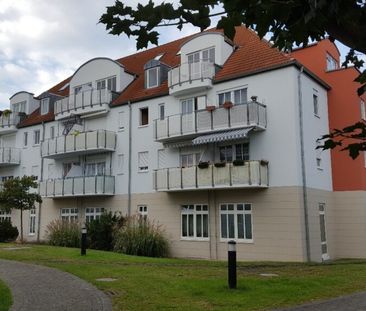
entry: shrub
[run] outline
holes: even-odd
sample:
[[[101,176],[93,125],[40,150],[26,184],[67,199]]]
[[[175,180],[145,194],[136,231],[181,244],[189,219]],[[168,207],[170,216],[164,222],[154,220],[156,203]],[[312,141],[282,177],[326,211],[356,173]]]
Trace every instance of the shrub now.
[[[114,232],[118,231],[118,229],[122,227],[125,219],[121,216],[110,212],[108,213],[103,213],[99,219],[94,220],[87,224],[87,228],[88,244],[89,248],[101,250],[106,250],[108,251],[113,250],[113,244]]]
[[[46,232],[48,244],[55,246],[72,247],[80,247],[81,233],[81,227],[80,223],[76,222],[70,222],[59,220],[54,220],[48,224]]]
[[[12,225],[11,221],[7,219],[0,221],[0,242],[8,242],[13,241],[18,237],[19,233],[17,227],[13,226]]]
[[[117,231],[115,240],[114,249],[116,252],[120,252],[131,255],[155,257],[164,257],[168,256],[169,250],[169,243],[165,236],[161,226],[142,217],[138,216],[133,216],[128,218],[124,226]]]

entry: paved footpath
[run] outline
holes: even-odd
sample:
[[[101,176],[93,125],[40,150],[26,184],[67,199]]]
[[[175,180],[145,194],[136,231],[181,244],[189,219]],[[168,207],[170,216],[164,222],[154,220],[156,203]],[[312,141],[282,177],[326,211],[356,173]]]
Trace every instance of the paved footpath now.
[[[366,311],[366,292],[363,292],[354,294],[340,297],[324,301],[311,303],[291,308],[283,309],[278,309],[275,311]]]
[[[8,285],[11,290],[13,298],[13,305],[10,310],[13,311],[70,311],[108,311],[112,310],[110,299],[103,293],[90,284],[70,274],[46,267],[5,260],[0,260],[0,278]]]

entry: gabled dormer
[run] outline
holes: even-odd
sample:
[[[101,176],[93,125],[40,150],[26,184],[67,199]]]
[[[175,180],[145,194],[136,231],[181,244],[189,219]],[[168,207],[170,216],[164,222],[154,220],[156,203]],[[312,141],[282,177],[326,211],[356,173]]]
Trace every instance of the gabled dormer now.
[[[234,50],[233,44],[220,32],[203,32],[185,42],[181,47],[179,53],[181,57],[181,64],[169,71],[169,77],[168,75],[169,94],[177,96],[182,96],[188,93],[203,91],[212,87],[212,80],[218,70],[226,61]]]
[[[161,56],[162,55],[157,55],[159,56],[147,62],[144,66],[144,85],[146,89],[157,87],[161,85],[167,78],[170,67],[163,63],[159,60]]]

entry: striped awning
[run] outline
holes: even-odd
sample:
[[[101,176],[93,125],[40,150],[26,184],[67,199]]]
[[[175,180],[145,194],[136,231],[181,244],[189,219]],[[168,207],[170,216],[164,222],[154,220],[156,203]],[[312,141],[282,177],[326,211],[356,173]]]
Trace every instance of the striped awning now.
[[[200,136],[194,139],[192,142],[193,145],[207,144],[210,143],[226,141],[235,140],[246,138],[248,134],[253,128],[254,127],[250,127],[248,128],[236,129],[213,133],[214,134],[208,134]]]
[[[164,143],[164,147],[167,148],[180,148],[185,147],[192,146],[192,141],[190,140],[186,140],[184,141],[180,141],[168,142]]]

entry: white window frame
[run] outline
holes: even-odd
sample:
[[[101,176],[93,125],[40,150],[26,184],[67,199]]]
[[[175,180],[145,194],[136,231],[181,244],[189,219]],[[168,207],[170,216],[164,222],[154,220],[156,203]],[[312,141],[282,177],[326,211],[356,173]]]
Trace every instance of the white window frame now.
[[[145,220],[147,219],[148,215],[148,209],[147,205],[139,205],[137,206],[138,214],[139,216]]]
[[[160,104],[159,105],[159,120],[164,120],[165,118],[165,105],[166,104],[162,103]]]
[[[36,233],[36,209],[30,209],[29,212],[29,236],[34,236]]]
[[[26,111],[26,101],[21,101],[23,102],[20,102],[13,104],[13,112],[17,114],[17,113],[21,112],[25,113]]]
[[[69,222],[77,222],[79,218],[79,209],[77,208],[61,208],[60,211],[60,216],[62,221]]]
[[[244,104],[248,103],[248,87],[246,84],[245,86],[241,86],[237,88],[226,90],[222,90],[224,91],[217,92],[217,105],[218,107],[222,107],[225,102],[228,101],[232,102],[235,106],[236,103],[237,105]],[[240,102],[235,102],[236,97],[236,93],[237,95],[239,91],[240,97]],[[246,99],[242,99],[242,92],[243,94],[245,90]]]
[[[149,108],[147,107],[141,107],[139,110],[139,127],[146,127],[148,126],[150,121],[149,112]],[[141,124],[143,123],[142,120],[143,122],[142,115],[142,111],[145,110],[147,111],[147,123],[145,124]]]
[[[215,47],[214,46],[210,46],[212,47],[207,48],[197,51],[187,54],[187,62],[190,64],[203,61],[206,61],[211,63],[215,63],[216,53]],[[208,57],[206,58],[205,59],[203,55],[206,53],[207,53]],[[213,52],[213,53],[211,52],[212,50]],[[212,58],[213,55],[213,60]]]
[[[329,71],[332,71],[338,69],[338,63],[334,57],[327,52],[326,55],[326,65],[327,69],[325,70]]]
[[[97,90],[100,90],[107,89],[115,92],[117,89],[117,83],[116,76],[109,76],[111,77],[104,78],[96,81],[96,86]],[[114,80],[115,82],[113,83],[112,81]],[[114,90],[113,88],[114,85]]]
[[[24,132],[23,135],[23,147],[27,147],[28,145],[28,132]]]
[[[248,202],[244,203],[220,203],[219,206],[220,230],[220,242],[226,242],[230,240],[234,240],[240,243],[253,243],[253,204]],[[222,230],[222,215],[229,215],[234,215],[234,237],[228,237],[224,238]],[[246,236],[245,219],[245,215],[250,215],[251,222],[251,238],[238,238],[238,215],[243,215],[243,223],[244,227],[243,230],[244,236]],[[229,235],[229,227],[228,216],[226,221],[227,227],[227,235]],[[243,210],[238,210],[239,205],[243,205]],[[233,205],[233,209],[229,211],[229,205]],[[245,210],[246,206],[250,206],[250,210]],[[226,206],[226,210],[221,209],[224,206]]]
[[[40,144],[41,136],[41,132],[39,128],[38,130],[34,130],[33,134],[34,138],[33,136],[34,140],[33,141],[35,146],[39,145]]]
[[[141,151],[143,152],[138,152],[138,172],[148,172],[149,170],[149,152],[147,151]],[[146,154],[146,159],[147,163],[146,163],[147,165],[145,166],[140,164],[143,164],[141,163],[142,159],[141,160],[142,154]]]
[[[147,69],[145,74],[146,80],[146,88],[148,89],[152,88],[157,87],[160,85],[160,67],[156,66],[158,67],[155,67]],[[150,72],[154,72],[152,71],[156,71],[155,75],[156,79],[156,84],[150,84]]]
[[[190,240],[209,241],[210,235],[210,227],[209,210],[209,206],[205,202],[201,204],[187,204],[181,205],[181,226],[180,230],[181,234],[181,240]],[[203,235],[204,230],[203,227],[203,215],[207,215],[207,237],[197,236],[197,216],[201,216],[201,234]],[[193,236],[189,234],[189,218],[191,215],[193,218]],[[183,236],[184,223],[183,225],[184,220],[184,216],[186,216],[187,236]],[[205,206],[205,210],[203,209]]]
[[[366,121],[366,105],[365,101],[361,99],[360,102],[360,108],[361,118],[362,120]]]
[[[7,220],[10,221],[11,221],[11,213],[8,213],[2,210],[0,210],[0,222],[3,221]]]
[[[320,118],[319,109],[320,108],[319,103],[319,97],[318,92],[314,90],[312,98],[313,102],[313,110],[314,116],[315,116],[319,118]]]
[[[41,115],[44,115],[48,113],[49,111],[49,107],[50,99],[48,98],[43,98],[45,99],[41,99],[40,106]]]
[[[106,176],[107,164],[105,160],[99,160],[95,159],[97,160],[90,160],[87,162],[85,162],[84,169],[84,176]],[[91,174],[87,171],[93,171]],[[102,172],[100,172],[100,168],[102,168]]]
[[[88,223],[94,220],[100,219],[101,215],[105,212],[105,208],[101,207],[86,207],[85,210],[85,222]]]

